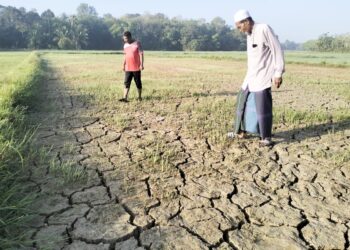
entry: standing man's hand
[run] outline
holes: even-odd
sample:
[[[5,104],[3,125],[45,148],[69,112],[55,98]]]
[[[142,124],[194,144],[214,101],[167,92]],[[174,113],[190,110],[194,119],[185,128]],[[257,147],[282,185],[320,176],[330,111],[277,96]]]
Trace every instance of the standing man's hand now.
[[[141,72],[143,69],[144,71],[144,66],[142,64],[140,67]]]
[[[282,77],[277,77],[279,78],[274,78],[274,83],[277,88],[279,88],[281,85],[283,81]]]

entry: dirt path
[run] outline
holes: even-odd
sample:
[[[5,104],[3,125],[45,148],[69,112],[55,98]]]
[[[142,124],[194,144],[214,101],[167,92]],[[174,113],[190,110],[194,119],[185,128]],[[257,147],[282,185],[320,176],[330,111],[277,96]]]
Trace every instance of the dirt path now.
[[[50,111],[33,114],[43,122],[38,134],[39,145],[52,147],[51,154],[56,160],[49,166],[37,163],[31,174],[33,185],[43,198],[34,208],[39,212],[32,230],[36,248],[63,249],[349,249],[350,208],[350,166],[345,164],[330,164],[330,159],[321,156],[325,153],[349,151],[350,124],[337,124],[341,133],[331,133],[331,126],[316,126],[309,129],[278,129],[276,136],[277,144],[271,149],[258,147],[256,139],[234,142],[226,152],[215,148],[208,139],[195,140],[183,132],[182,124],[176,116],[168,118],[153,114],[135,112],[130,127],[120,131],[109,125],[100,114],[114,111],[98,110],[83,103],[83,99],[65,87],[55,75],[51,75],[46,84],[47,104],[53,107]],[[68,168],[73,166],[77,174],[86,172],[85,180],[62,185],[62,175],[55,173],[55,166],[66,166],[67,178],[74,174]],[[171,152],[174,168],[170,168],[166,157],[158,158],[159,153],[149,150],[150,146],[161,142],[158,149],[163,151],[161,155]],[[152,161],[163,161],[161,169],[152,167]],[[174,110],[181,109],[182,99],[173,104]]]

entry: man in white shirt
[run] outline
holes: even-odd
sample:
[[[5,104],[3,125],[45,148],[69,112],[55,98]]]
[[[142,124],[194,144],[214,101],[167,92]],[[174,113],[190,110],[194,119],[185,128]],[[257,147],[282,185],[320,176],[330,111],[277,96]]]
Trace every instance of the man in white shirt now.
[[[246,132],[244,129],[244,119],[246,103],[249,95],[253,94],[255,99],[258,128],[261,139],[260,144],[264,146],[272,146],[271,138],[272,126],[272,104],[271,87],[273,82],[278,89],[282,83],[282,75],[284,72],[284,57],[282,49],[277,37],[271,28],[266,24],[255,23],[247,10],[238,10],[234,16],[235,24],[238,30],[247,34],[247,51],[248,67],[246,75],[240,91],[237,98],[237,114],[235,122],[235,132],[230,134],[238,137],[244,137]]]

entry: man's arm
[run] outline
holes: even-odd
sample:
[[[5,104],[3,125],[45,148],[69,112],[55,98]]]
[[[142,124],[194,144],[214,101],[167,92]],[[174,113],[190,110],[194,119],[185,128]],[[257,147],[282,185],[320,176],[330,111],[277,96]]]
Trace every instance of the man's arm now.
[[[283,50],[277,37],[269,26],[267,26],[266,35],[268,43],[269,43],[269,47],[272,53],[274,66],[275,72],[273,81],[277,88],[279,88],[283,81],[282,76],[285,70],[285,66]]]
[[[139,54],[140,58],[141,65],[140,66],[140,70],[143,70],[144,68],[144,56],[143,52]]]
[[[122,70],[125,71],[126,61],[125,55],[124,54],[123,67],[122,65]]]
[[[144,54],[142,46],[140,42],[139,41],[137,42],[138,48],[140,59],[140,64],[141,62],[140,66],[140,70],[143,70],[144,68]]]
[[[242,84],[241,88],[244,90],[248,87],[248,82],[247,78],[248,79],[250,74],[249,70],[249,66],[248,59],[247,57],[247,71]],[[247,45],[247,53],[248,51],[248,38],[246,43]],[[247,54],[248,56],[248,53]]]

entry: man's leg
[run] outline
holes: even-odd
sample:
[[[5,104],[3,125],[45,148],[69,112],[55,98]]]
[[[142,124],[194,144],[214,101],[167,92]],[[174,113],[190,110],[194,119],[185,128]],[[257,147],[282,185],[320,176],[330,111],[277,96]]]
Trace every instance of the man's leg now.
[[[142,99],[142,86],[141,75],[141,71],[136,71],[138,72],[134,72],[134,78],[138,93],[138,100],[141,101]]]
[[[138,90],[138,100],[141,101],[142,99],[142,88],[136,90]]]
[[[245,90],[241,89],[238,94],[237,96],[236,117],[234,124],[234,130],[235,134],[240,134],[241,132],[245,132],[243,119],[244,117],[244,112],[247,100],[249,93],[248,89]]]
[[[123,97],[126,101],[127,100],[130,88],[125,87],[124,90]]]
[[[246,136],[246,132],[244,126],[243,117],[244,119],[244,113],[245,107],[249,93],[248,89],[245,90],[241,89],[240,90],[237,95],[236,102],[236,117],[234,121],[233,126],[234,131],[232,132],[228,132],[227,135],[228,138],[243,138]]]
[[[269,88],[262,91],[256,92],[255,91],[256,108],[259,126],[260,134],[262,141],[269,141],[271,140],[272,132],[272,124],[273,118],[272,105],[272,101],[271,88]]]
[[[118,101],[127,102],[128,100],[128,96],[129,92],[132,79],[133,75],[132,72],[125,72],[124,87],[124,89],[123,98]]]

